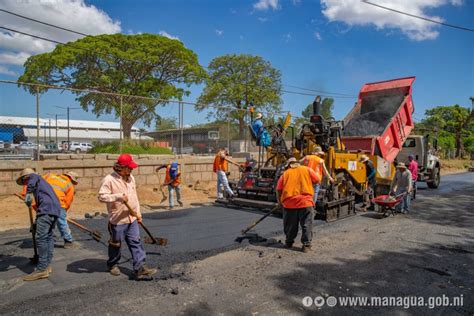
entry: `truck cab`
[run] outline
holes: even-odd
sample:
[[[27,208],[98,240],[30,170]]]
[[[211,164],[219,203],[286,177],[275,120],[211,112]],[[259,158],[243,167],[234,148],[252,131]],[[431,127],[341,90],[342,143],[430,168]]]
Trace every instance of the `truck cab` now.
[[[408,163],[408,157],[411,153],[418,164],[418,177],[417,181],[422,182],[426,182],[429,188],[438,188],[440,181],[440,172],[441,166],[440,159],[435,154],[437,147],[437,143],[436,139],[433,139],[431,145],[429,135],[424,136],[420,135],[410,135],[405,141],[400,152],[397,156],[396,161],[401,162]]]

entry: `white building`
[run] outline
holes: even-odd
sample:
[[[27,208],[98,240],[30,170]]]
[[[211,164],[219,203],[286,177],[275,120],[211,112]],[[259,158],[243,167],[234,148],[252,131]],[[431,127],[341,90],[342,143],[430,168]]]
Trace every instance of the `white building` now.
[[[69,138],[71,142],[85,142],[92,143],[93,141],[106,142],[117,141],[121,139],[120,126],[119,122],[96,121],[80,120],[69,120]],[[9,132],[15,144],[22,140],[26,140],[34,143],[38,143],[37,136],[37,119],[34,117],[20,117],[0,116],[0,135],[5,135],[2,137],[8,137]],[[68,120],[62,119],[57,119],[57,126],[55,118],[39,118],[39,143],[55,142],[60,143],[68,140]],[[150,137],[140,135],[138,127],[132,127],[131,139],[143,139],[151,140]]]

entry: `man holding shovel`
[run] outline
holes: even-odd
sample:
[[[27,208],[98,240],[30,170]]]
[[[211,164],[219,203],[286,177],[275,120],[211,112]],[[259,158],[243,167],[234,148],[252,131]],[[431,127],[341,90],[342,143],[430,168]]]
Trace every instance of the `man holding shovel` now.
[[[73,238],[69,227],[67,221],[67,214],[72,204],[74,198],[75,190],[74,186],[78,184],[78,174],[72,171],[69,171],[61,175],[52,173],[47,173],[42,177],[50,184],[59,200],[61,207],[61,211],[57,223],[61,236],[64,240],[64,249],[76,248],[76,244],[73,242]]]
[[[32,207],[32,199],[31,195],[33,195],[36,205],[36,230],[35,235],[38,251],[38,262],[35,271],[23,278],[24,281],[32,281],[47,278],[52,271],[50,265],[52,261],[54,249],[54,238],[53,233],[57,220],[60,215],[61,207],[52,187],[39,175],[31,168],[25,168],[20,174],[16,181],[18,185],[26,185],[26,193],[24,201],[26,205],[30,208]]]
[[[107,264],[110,273],[115,276],[121,275],[118,265],[117,265],[121,257],[121,245],[124,239],[132,255],[134,273],[137,280],[149,278],[153,276],[158,270],[145,266],[146,253],[140,239],[139,228],[139,224],[142,220],[136,189],[135,179],[131,173],[138,166],[133,160],[132,156],[128,154],[123,154],[119,156],[113,168],[114,172],[106,176],[103,180],[98,193],[98,200],[107,204],[110,237],[108,249],[109,258]],[[136,216],[133,216],[125,204],[125,201],[130,206]]]
[[[171,211],[174,207],[174,192],[176,192],[177,201],[180,207],[184,206],[181,200],[181,190],[180,186],[181,180],[181,174],[179,170],[178,162],[173,162],[167,165],[162,165],[156,168],[156,172],[166,167],[165,183],[162,185],[168,187],[169,197],[169,208]]]

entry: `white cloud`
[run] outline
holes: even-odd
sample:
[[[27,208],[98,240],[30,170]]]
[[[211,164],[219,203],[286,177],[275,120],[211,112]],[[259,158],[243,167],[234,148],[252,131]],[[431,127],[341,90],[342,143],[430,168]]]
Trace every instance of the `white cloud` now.
[[[258,21],[262,22],[263,23],[267,22],[268,20],[268,18],[264,17],[258,17]]]
[[[279,1],[280,0],[260,0],[253,5],[254,9],[258,10],[262,10],[264,11],[270,9],[277,10],[280,8]]]
[[[292,38],[292,37],[291,33],[287,33],[283,35],[283,36],[285,43],[288,43]]]
[[[34,1],[2,0],[2,9],[17,13],[42,21],[55,25],[65,27],[82,33],[94,35],[101,34],[111,34],[121,32],[120,22],[112,20],[105,12],[92,5],[86,4],[84,0],[60,0]],[[29,56],[50,51],[56,47],[54,43],[49,42],[12,32],[6,31],[0,31],[0,61],[1,73],[12,75],[16,73],[7,67],[21,65]],[[29,21],[0,11],[0,18],[3,25],[8,25],[9,28],[61,42],[73,41],[83,36]]]
[[[321,41],[322,39],[322,37],[319,32],[314,32],[314,35],[317,40]]]
[[[215,32],[217,36],[222,36],[224,32],[223,30],[216,29]]]
[[[295,6],[300,4],[301,2],[301,0],[292,0],[293,5],[295,5]]]
[[[10,76],[15,76],[15,77],[19,75],[19,74],[1,65],[0,66],[0,74],[2,74]]]
[[[370,5],[362,2],[361,0],[321,0],[322,12],[329,21],[336,22],[343,22],[350,26],[363,26],[374,25],[378,30],[387,29],[398,29],[409,38],[416,41],[436,39],[439,33],[435,24]],[[455,5],[462,5],[462,0],[376,0],[374,3],[407,13],[424,17],[441,22],[443,19],[437,16],[429,15],[426,10],[450,4]]]
[[[176,40],[180,40],[179,37],[175,36],[172,35],[163,30],[161,30],[160,32],[159,30],[159,35],[161,35],[170,39]]]

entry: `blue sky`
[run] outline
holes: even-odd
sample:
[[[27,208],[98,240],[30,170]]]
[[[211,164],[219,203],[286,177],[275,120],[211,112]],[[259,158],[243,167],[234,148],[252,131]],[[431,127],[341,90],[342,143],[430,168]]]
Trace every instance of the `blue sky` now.
[[[89,14],[86,9],[101,17],[101,32],[116,32],[118,28],[123,33],[160,33],[179,38],[186,46],[196,52],[202,65],[207,66],[214,57],[226,54],[249,54],[261,56],[282,72],[282,83],[312,89],[356,95],[364,83],[416,75],[413,95],[417,118],[421,118],[428,107],[457,104],[470,108],[469,96],[474,95],[474,32],[462,31],[417,20],[352,0],[347,1],[325,0],[287,0],[219,1],[215,0],[171,1],[109,1],[101,0],[82,3],[85,14]],[[433,0],[428,7],[425,0],[400,1],[372,0],[374,2],[448,23],[473,28],[474,1],[446,0]],[[34,108],[20,106],[20,102],[33,102],[33,98],[23,93],[19,95],[17,89],[0,84],[0,115],[34,115]],[[304,107],[312,101],[315,97],[283,93],[283,109],[299,115]],[[0,56],[0,79],[15,80],[15,74],[22,73],[22,67],[17,63],[8,64],[8,59]],[[335,117],[341,119],[348,113],[357,98],[335,98]],[[52,106],[72,102],[64,96],[49,96],[53,101],[47,103],[43,112],[58,111]],[[13,45],[1,45],[5,42],[0,40],[0,51],[4,57],[11,53],[19,54],[20,48],[12,49]],[[45,15],[36,18],[60,25],[54,18],[56,12],[43,8]],[[89,34],[95,28],[78,23],[66,26]],[[202,122],[205,115],[190,115],[186,112],[186,124]],[[195,86],[186,101],[195,101],[203,88]],[[50,30],[40,30],[52,39],[60,34]],[[18,28],[28,26],[25,21],[9,21]],[[89,114],[75,113],[75,118],[90,118]],[[5,0],[4,4],[14,11],[15,7],[9,0]],[[284,86],[285,90],[307,92]],[[161,114],[170,115],[170,110],[161,110]],[[70,1],[58,1],[66,7]]]

